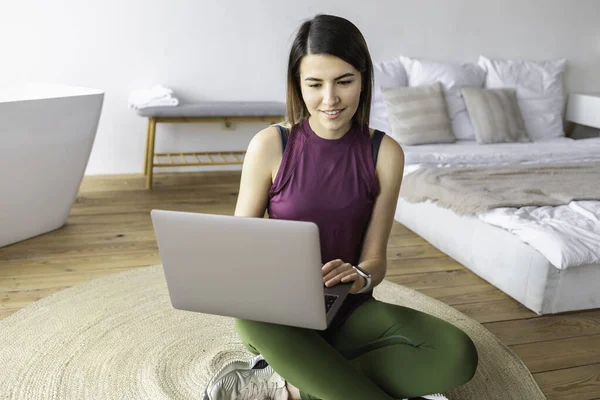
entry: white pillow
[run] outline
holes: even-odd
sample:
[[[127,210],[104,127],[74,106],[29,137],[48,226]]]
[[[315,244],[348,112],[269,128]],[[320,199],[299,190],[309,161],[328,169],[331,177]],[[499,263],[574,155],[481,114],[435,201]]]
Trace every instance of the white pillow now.
[[[400,60],[405,69],[408,76],[408,87],[433,85],[436,82],[441,82],[442,84],[454,135],[457,139],[464,140],[475,140],[475,134],[462,94],[462,89],[468,87],[483,88],[485,77],[485,72],[479,65],[472,63],[453,63],[430,60],[423,60],[400,56]]]
[[[407,86],[407,76],[403,66],[397,57],[396,59],[374,63],[374,83],[371,106],[370,119],[370,127],[387,133],[391,133],[391,127],[389,121],[387,108],[382,93],[382,88],[398,88]]]
[[[503,60],[493,60],[480,55],[478,64],[487,71],[485,83],[485,88],[515,88],[519,105],[526,127],[527,133],[531,140],[536,141],[558,138],[564,136],[563,120],[564,98],[562,77],[566,66],[566,59],[545,61]]]

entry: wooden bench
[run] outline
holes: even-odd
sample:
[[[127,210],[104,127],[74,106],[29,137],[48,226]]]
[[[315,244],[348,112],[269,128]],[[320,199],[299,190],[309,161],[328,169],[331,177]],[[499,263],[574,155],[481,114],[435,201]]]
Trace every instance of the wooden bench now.
[[[192,123],[221,122],[227,125],[237,122],[265,122],[271,125],[280,122],[284,119],[286,108],[285,103],[273,102],[259,102],[206,102],[180,105],[175,107],[149,107],[138,110],[137,115],[148,118],[146,147],[144,167],[144,173],[146,177],[146,189],[152,189],[153,183],[153,171],[155,167],[201,166],[210,165],[227,165],[242,164],[245,151],[159,153],[155,153],[155,147],[156,127],[158,123]],[[161,158],[167,158],[169,162],[161,162]],[[192,158],[196,161],[189,162],[187,158]],[[199,159],[207,156],[208,161]]]

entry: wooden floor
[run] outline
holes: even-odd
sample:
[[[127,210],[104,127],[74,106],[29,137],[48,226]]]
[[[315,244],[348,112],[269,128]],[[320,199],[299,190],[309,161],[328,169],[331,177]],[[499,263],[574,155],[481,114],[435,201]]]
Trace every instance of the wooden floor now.
[[[144,177],[140,175],[93,177],[84,178],[78,197],[65,226],[53,232],[0,249],[0,320],[32,303],[55,292],[91,279],[134,268],[160,263],[149,211],[155,208],[233,215],[240,175],[238,171],[155,175],[154,191],[144,190]],[[406,286],[445,302],[481,323],[514,351],[524,361],[549,399],[570,399],[575,400],[600,399],[600,310],[539,317],[440,252],[400,224],[395,222],[388,247],[389,265],[387,279]]]

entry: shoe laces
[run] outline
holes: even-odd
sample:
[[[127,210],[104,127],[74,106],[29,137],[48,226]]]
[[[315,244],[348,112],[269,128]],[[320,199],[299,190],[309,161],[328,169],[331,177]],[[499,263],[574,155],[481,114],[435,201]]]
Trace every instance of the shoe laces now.
[[[241,392],[240,395],[239,400],[268,400],[275,399],[278,388],[276,382],[268,382],[267,380],[258,378],[255,374],[250,379],[249,383],[246,386]]]
[[[432,400],[448,400],[447,397],[440,393],[437,393],[433,394],[422,396],[423,399]]]

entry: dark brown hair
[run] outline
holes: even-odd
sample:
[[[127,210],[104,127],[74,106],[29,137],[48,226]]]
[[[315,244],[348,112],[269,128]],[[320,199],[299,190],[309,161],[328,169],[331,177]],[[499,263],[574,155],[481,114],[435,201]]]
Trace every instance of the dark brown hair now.
[[[354,24],[343,18],[331,15],[319,14],[312,19],[304,22],[298,30],[292,44],[288,63],[286,105],[286,123],[293,126],[310,116],[303,99],[300,86],[300,64],[303,57],[308,54],[328,54],[339,58],[350,64],[361,73],[362,81],[362,88],[358,108],[352,120],[360,126],[364,126],[369,124],[371,102],[373,82],[373,66],[367,44],[362,34]]]

